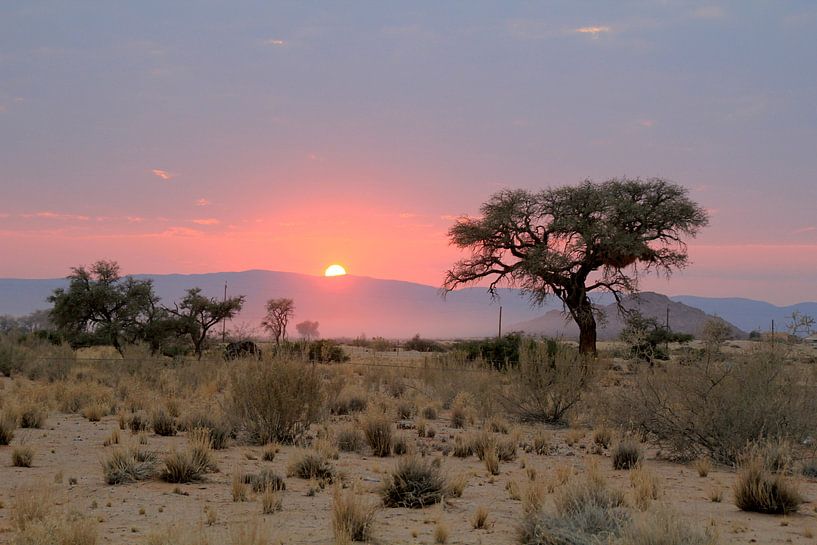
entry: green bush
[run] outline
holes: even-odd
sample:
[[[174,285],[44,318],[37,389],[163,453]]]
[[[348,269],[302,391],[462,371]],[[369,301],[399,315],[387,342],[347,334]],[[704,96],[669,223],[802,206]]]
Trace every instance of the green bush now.
[[[445,348],[439,343],[435,341],[421,338],[419,334],[417,334],[403,344],[403,349],[408,351],[429,352],[444,352]]]
[[[341,346],[329,339],[322,339],[308,343],[307,354],[309,361],[326,363],[335,362],[344,362],[350,359]]]

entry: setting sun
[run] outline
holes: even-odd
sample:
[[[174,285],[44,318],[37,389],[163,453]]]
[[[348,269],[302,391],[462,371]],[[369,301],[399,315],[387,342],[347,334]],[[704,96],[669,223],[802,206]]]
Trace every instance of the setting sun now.
[[[325,273],[324,273],[326,277],[340,276],[348,274],[343,266],[337,264],[333,264],[326,268]]]

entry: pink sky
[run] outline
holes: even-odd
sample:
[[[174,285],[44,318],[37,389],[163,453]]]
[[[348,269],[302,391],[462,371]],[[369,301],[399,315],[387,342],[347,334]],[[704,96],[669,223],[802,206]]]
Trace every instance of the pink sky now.
[[[118,260],[126,273],[208,272],[254,268],[320,274],[329,263],[340,262],[353,274],[438,285],[458,254],[447,245],[446,231],[459,214],[475,214],[492,193],[503,187],[532,189],[624,176],[663,177],[690,188],[690,196],[712,212],[711,224],[690,245],[691,267],[670,279],[646,279],[641,287],[671,294],[748,297],[783,304],[817,299],[817,72],[815,63],[817,7],[806,0],[782,3],[721,2],[715,9],[663,2],[640,5],[572,2],[469,4],[426,3],[337,5],[207,4],[193,14],[181,4],[61,2],[9,3],[0,13],[0,277],[61,277],[72,267],[104,258]]]

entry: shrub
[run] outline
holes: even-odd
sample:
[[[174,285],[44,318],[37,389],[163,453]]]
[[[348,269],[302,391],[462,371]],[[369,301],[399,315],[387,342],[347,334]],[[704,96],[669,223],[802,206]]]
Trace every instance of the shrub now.
[[[804,501],[795,483],[782,474],[772,472],[760,456],[752,455],[743,461],[738,471],[734,488],[734,500],[737,507],[744,511],[772,514],[788,514],[798,511],[800,504]]]
[[[551,437],[549,433],[545,431],[538,431],[533,438],[533,452],[539,455],[548,455],[551,451]]]
[[[381,493],[384,505],[390,507],[421,508],[438,503],[442,500],[446,484],[439,467],[431,462],[415,456],[407,456],[399,459],[395,468],[386,478]]]
[[[438,416],[436,407],[429,405],[423,408],[422,413],[423,417],[428,420],[436,420]]]
[[[175,419],[162,408],[158,408],[152,413],[151,420],[154,433],[160,436],[172,436],[176,434],[176,426]]]
[[[156,460],[155,454],[146,450],[116,448],[101,462],[105,483],[111,485],[129,483],[148,479],[153,477]]]
[[[33,463],[34,452],[32,448],[28,446],[17,446],[12,451],[12,463],[14,467],[31,467],[32,461]]]
[[[265,488],[262,493],[261,496],[262,514],[271,514],[281,510],[282,508],[282,493],[272,488]]]
[[[268,469],[262,469],[259,474],[250,476],[249,480],[252,487],[253,491],[257,493],[269,489],[276,491],[282,491],[286,490],[286,485],[284,479],[279,475],[273,471]]]
[[[135,434],[148,429],[148,421],[144,414],[140,413],[132,413],[127,419],[127,425],[131,432]]]
[[[338,430],[336,436],[336,442],[338,449],[344,452],[361,452],[366,442],[366,439],[363,432],[357,427],[353,425],[346,425]]]
[[[523,344],[520,354],[519,364],[516,368],[509,371],[510,384],[502,398],[506,410],[520,421],[529,422],[563,423],[568,412],[578,404],[592,377],[591,366],[575,347],[559,344],[554,346],[552,342],[529,342]]]
[[[363,424],[363,428],[366,439],[375,456],[382,457],[390,456],[392,448],[393,434],[391,422],[385,414],[371,413],[364,418]]]
[[[394,454],[399,456],[407,454],[409,452],[410,446],[404,434],[399,434],[394,437],[392,449]]]
[[[404,343],[403,346],[404,350],[410,351],[427,352],[444,352],[445,348],[438,342],[421,338],[419,334],[416,335]]]
[[[364,504],[352,488],[343,493],[340,488],[336,488],[333,495],[332,524],[333,533],[337,544],[369,541],[371,537],[371,529],[377,510],[377,506]]]
[[[817,478],[817,459],[811,458],[804,462],[801,468],[801,472],[803,476],[813,479]]]
[[[349,360],[350,358],[345,352],[342,347],[332,340],[324,339],[309,342],[307,353],[309,361],[313,361],[326,363],[333,362],[344,362]]]
[[[454,446],[452,452],[453,456],[461,458],[470,457],[473,453],[473,446],[471,441],[466,439],[461,435],[456,435],[454,441]]]
[[[634,468],[639,465],[643,457],[643,451],[640,445],[635,441],[631,439],[625,439],[618,443],[614,449],[612,455],[612,464],[614,469],[619,470],[626,470]]]
[[[270,443],[264,447],[262,454],[262,460],[270,462],[274,461],[275,458],[278,451],[278,447],[275,443]]]
[[[101,420],[101,418],[107,415],[109,411],[109,406],[104,403],[98,402],[93,402],[83,407],[81,411],[82,416],[91,422],[97,422]]]
[[[605,449],[609,448],[612,441],[613,435],[612,431],[608,428],[604,427],[603,428],[599,428],[594,431],[592,439],[595,444]]]
[[[625,428],[637,427],[643,430],[651,441],[677,458],[688,461],[706,455],[716,462],[733,465],[746,444],[771,439],[785,439],[797,444],[817,434],[817,421],[812,417],[817,411],[817,396],[813,395],[815,385],[813,374],[795,366],[786,366],[780,354],[766,351],[757,351],[728,362],[718,361],[693,361],[683,366],[673,365],[640,375],[634,389],[624,392],[609,412],[619,426]]]
[[[220,450],[226,448],[230,437],[233,433],[232,425],[220,414],[216,415],[204,413],[197,413],[188,417],[184,423],[184,429],[189,430],[197,428],[203,428],[208,429],[213,450]]]
[[[397,403],[397,415],[398,419],[405,420],[411,419],[411,418],[414,413],[415,408],[414,404],[405,400],[403,400]]]
[[[210,437],[210,430],[203,428],[196,428],[188,432],[188,448],[193,464],[204,472],[215,471],[217,468],[212,456],[212,441]]]
[[[468,415],[466,407],[462,405],[458,404],[452,407],[451,414],[451,425],[453,428],[460,429],[465,427]]]
[[[44,426],[47,415],[47,410],[41,405],[34,402],[30,402],[25,404],[19,408],[19,423],[21,428],[35,428],[39,429]]]
[[[183,451],[173,451],[164,458],[164,467],[160,474],[161,479],[170,483],[187,483],[201,480],[207,468],[200,465],[193,455],[190,449]]]
[[[0,445],[9,445],[14,436],[17,425],[17,420],[15,416],[8,411],[4,411],[0,416]]]
[[[288,469],[289,476],[295,476],[302,479],[312,479],[325,482],[332,482],[334,475],[334,470],[329,462],[323,454],[313,450],[314,451],[302,451],[294,455]]]
[[[649,511],[643,516],[635,520],[623,533],[623,541],[628,545],[714,545],[718,542],[716,538],[691,526],[675,513],[665,507]]]
[[[232,374],[229,412],[256,445],[274,441],[290,444],[298,440],[319,417],[322,411],[323,395],[320,377],[314,367],[287,361],[275,361],[271,363],[257,362],[247,362],[237,367]]]
[[[357,387],[355,388],[346,388],[342,389],[330,404],[329,408],[331,413],[338,415],[345,415],[360,412],[366,409],[368,402],[365,391],[361,388]]]
[[[507,438],[503,438],[497,441],[495,449],[498,459],[503,462],[509,462],[516,459],[517,447],[516,437],[509,437]]]

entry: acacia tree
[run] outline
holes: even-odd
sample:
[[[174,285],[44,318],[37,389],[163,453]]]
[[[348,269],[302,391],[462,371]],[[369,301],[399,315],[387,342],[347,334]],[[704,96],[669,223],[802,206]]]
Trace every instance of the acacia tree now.
[[[88,269],[83,266],[72,268],[72,273],[68,276],[69,288],[57,288],[47,300],[53,304],[49,315],[57,330],[74,346],[89,342],[110,344],[122,355],[124,344],[134,342],[143,337],[146,325],[151,321],[151,309],[159,300],[154,294],[152,280],[138,280],[131,277],[121,278],[119,265],[114,261],[99,260]]]
[[[709,221],[706,211],[689,199],[685,188],[661,179],[613,179],[600,183],[586,181],[577,186],[551,188],[536,192],[524,190],[502,190],[481,206],[481,218],[462,217],[449,229],[451,244],[471,251],[470,257],[459,261],[446,274],[442,289],[445,294],[459,287],[490,279],[488,290],[494,296],[500,283],[521,288],[535,304],[541,304],[550,295],[561,300],[580,330],[580,352],[596,355],[596,325],[595,310],[588,294],[595,290],[606,290],[614,295],[621,312],[627,312],[622,305],[622,294],[638,292],[638,273],[651,270],[669,275],[673,270],[685,267],[688,260],[684,236],[694,237]]]
[[[275,341],[276,345],[280,345],[281,341],[286,339],[286,333],[288,322],[294,315],[294,301],[288,298],[269,299],[266,304],[266,315],[262,322],[262,326],[269,331]]]
[[[320,336],[319,331],[319,321],[314,321],[306,320],[295,325],[297,332],[301,337],[307,341],[312,341],[310,340],[316,339]]]
[[[214,326],[224,320],[233,318],[241,309],[245,299],[243,295],[220,300],[201,295],[201,288],[192,288],[187,290],[187,294],[180,302],[175,304],[173,308],[165,307],[166,311],[176,317],[178,330],[184,334],[190,337],[195,353],[200,361],[207,341],[208,332]]]

